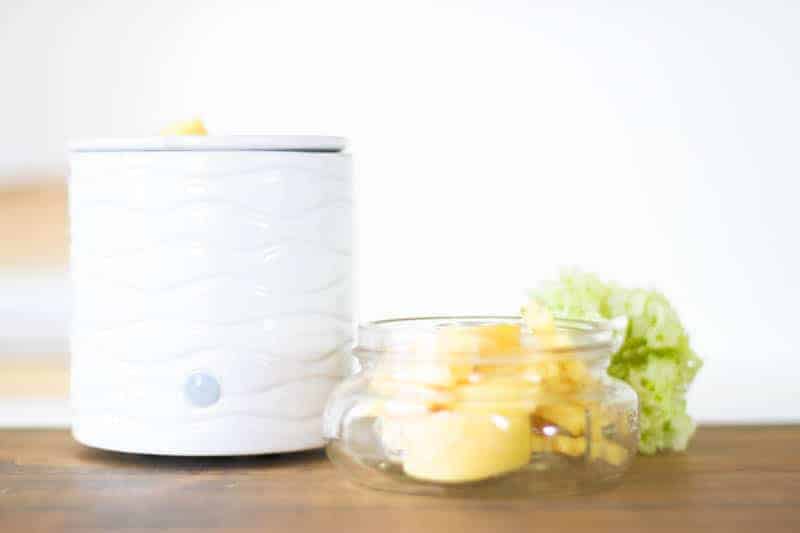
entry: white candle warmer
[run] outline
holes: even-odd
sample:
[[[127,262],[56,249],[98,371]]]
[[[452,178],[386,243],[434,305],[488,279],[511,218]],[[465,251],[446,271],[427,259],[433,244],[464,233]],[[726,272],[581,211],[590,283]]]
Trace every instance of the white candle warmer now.
[[[167,137],[150,139],[82,142],[72,146],[70,183],[71,261],[74,296],[72,335],[72,376],[73,434],[78,441],[94,447],[120,451],[173,455],[228,455],[284,452],[322,446],[321,416],[327,396],[341,376],[353,331],[351,162],[342,139],[326,137],[239,137]]]

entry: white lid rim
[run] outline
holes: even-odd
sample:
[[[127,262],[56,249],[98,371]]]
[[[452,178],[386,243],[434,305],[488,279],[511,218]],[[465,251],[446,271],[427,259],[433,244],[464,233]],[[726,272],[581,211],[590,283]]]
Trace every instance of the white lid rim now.
[[[269,135],[189,136],[166,136],[135,138],[114,138],[77,140],[68,144],[69,152],[141,152],[164,151],[273,151],[296,152],[343,152],[347,143],[345,137],[305,135]]]

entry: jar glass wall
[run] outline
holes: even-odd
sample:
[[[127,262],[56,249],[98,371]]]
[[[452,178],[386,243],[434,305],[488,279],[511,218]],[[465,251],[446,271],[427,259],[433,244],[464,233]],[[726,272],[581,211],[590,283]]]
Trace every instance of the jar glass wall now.
[[[375,488],[415,493],[477,495],[514,495],[577,490],[612,482],[622,476],[636,452],[638,437],[637,397],[628,385],[605,374],[610,359],[624,335],[624,321],[595,322],[557,319],[551,332],[532,334],[518,317],[454,317],[392,320],[366,324],[360,327],[358,345],[354,351],[355,374],[334,390],[324,416],[328,456],[353,480]]]

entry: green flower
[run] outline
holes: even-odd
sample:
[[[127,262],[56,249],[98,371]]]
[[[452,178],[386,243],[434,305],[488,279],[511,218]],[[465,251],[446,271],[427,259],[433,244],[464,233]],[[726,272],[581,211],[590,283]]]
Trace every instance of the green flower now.
[[[628,330],[622,347],[612,357],[608,373],[630,384],[638,393],[640,408],[640,453],[651,454],[664,450],[684,450],[695,429],[695,424],[687,412],[686,391],[702,365],[702,361],[690,347],[688,335],[668,300],[659,292],[640,289],[629,289],[603,282],[596,276],[578,271],[564,271],[557,282],[544,283],[532,293],[532,297],[556,316],[591,320],[608,319],[624,315],[628,318]]]

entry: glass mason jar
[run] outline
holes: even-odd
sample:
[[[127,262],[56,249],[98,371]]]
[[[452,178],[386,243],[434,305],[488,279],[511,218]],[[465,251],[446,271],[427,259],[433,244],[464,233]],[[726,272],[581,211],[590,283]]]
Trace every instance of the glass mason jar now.
[[[634,389],[605,373],[610,358],[624,338],[625,320],[600,322],[555,319],[549,335],[531,333],[519,317],[452,317],[387,320],[361,325],[353,359],[356,372],[333,391],[324,414],[324,429],[329,458],[355,481],[374,488],[414,493],[470,495],[515,495],[578,490],[615,481],[624,473],[636,452],[638,440],[638,405]]]

